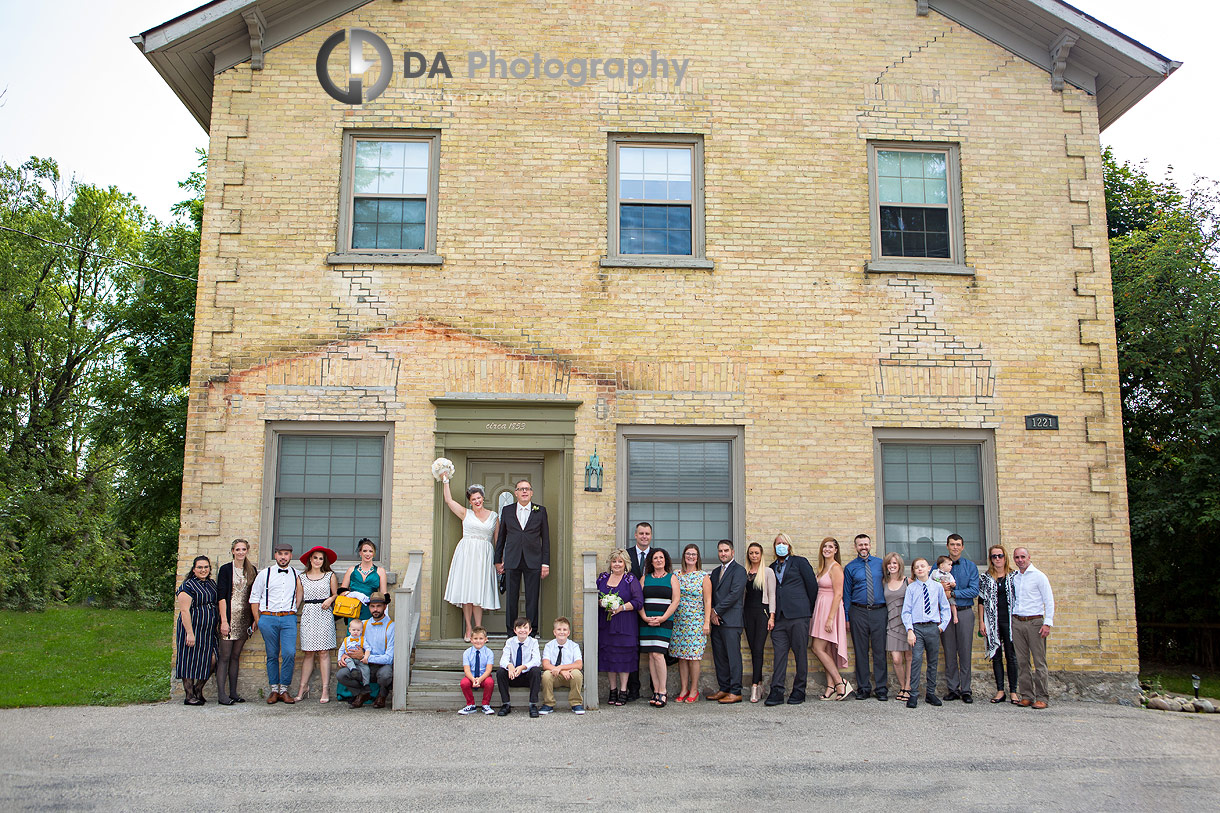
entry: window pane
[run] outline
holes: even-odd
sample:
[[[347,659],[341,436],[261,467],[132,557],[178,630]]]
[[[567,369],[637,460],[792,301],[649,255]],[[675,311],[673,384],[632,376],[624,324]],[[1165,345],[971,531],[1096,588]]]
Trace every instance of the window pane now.
[[[901,182],[901,202],[906,203],[924,203],[924,182],[920,179],[914,179],[904,178]]]
[[[902,203],[902,184],[901,179],[894,177],[879,177],[878,181],[879,201],[889,203]]]
[[[355,159],[357,167],[377,167],[380,162],[380,142],[361,140],[356,142],[356,150]]]
[[[624,178],[620,183],[620,198],[629,200],[640,199],[644,198],[644,185],[642,179],[630,179]]]
[[[644,207],[636,205],[625,205],[620,207],[620,229],[637,229],[642,227],[643,223],[643,211]]]
[[[879,176],[898,177],[900,173],[900,153],[896,151],[877,150],[877,167]]]
[[[641,176],[644,170],[644,149],[637,147],[625,147],[620,147],[619,154],[619,167],[620,175],[625,176],[632,175]]]
[[[983,515],[980,456],[979,444],[887,444],[882,445],[884,518],[887,549],[902,553],[909,564],[911,555],[934,556],[944,553],[945,540],[950,533],[959,533],[966,541],[966,553],[973,561],[982,561],[986,542],[983,538]]]

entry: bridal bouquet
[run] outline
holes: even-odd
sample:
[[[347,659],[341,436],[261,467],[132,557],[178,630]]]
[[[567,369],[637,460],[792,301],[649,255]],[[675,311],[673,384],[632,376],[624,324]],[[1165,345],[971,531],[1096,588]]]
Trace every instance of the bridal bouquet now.
[[[442,457],[435,460],[431,467],[431,472],[435,480],[439,481],[451,477],[455,471],[455,466],[451,461]]]
[[[619,609],[625,603],[621,596],[615,593],[599,593],[599,604],[607,610],[607,621],[611,620],[615,614],[615,610]]]

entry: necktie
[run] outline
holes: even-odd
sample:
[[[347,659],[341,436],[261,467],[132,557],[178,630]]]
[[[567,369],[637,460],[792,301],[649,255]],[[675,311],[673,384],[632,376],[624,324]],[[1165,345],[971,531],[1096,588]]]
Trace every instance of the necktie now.
[[[563,647],[561,644],[558,648],[557,657],[555,664],[557,666],[562,664],[562,655]]]
[[[474,674],[477,678],[481,673],[481,653],[477,648],[475,651],[475,665]]]
[[[923,583],[923,598],[925,613],[930,619],[931,613],[931,604],[927,584]]]
[[[724,581],[723,580],[727,571],[727,563],[722,565],[720,577],[720,581]]]
[[[277,572],[282,573],[286,574],[289,573],[289,569],[280,568]]]
[[[519,643],[518,648],[516,656],[515,665],[519,667],[523,665],[523,643]]]
[[[866,573],[866,589],[867,603],[871,605],[875,603],[874,594],[874,584],[873,573],[868,558],[864,558],[864,562]]]

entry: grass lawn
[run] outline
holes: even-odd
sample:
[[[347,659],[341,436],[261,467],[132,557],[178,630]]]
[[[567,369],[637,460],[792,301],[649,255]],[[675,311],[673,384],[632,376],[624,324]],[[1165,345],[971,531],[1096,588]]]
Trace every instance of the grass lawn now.
[[[170,694],[172,612],[103,609],[58,605],[41,612],[0,611],[0,708],[63,705],[114,705],[165,700]]]
[[[1141,664],[1140,681],[1151,685],[1154,690],[1168,692],[1181,695],[1193,696],[1192,674],[1197,674],[1202,678],[1199,693],[1200,697],[1220,698],[1220,673],[1194,668],[1145,662]]]

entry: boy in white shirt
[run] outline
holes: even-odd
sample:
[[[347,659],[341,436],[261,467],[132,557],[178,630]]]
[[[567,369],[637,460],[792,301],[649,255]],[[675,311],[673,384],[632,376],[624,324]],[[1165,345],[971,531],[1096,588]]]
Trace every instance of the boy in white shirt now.
[[[511,713],[511,708],[509,691],[510,686],[530,686],[530,718],[537,718],[540,713],[538,707],[541,659],[537,640],[531,637],[532,626],[528,618],[518,617],[513,624],[515,636],[506,641],[497,673],[496,682],[499,686],[502,704],[497,712],[497,716],[505,716]]]
[[[578,644],[570,639],[571,622],[565,617],[559,617],[554,622],[553,627],[554,639],[546,644],[542,656],[541,667],[542,671],[541,678],[542,700],[541,714],[548,714],[554,711],[555,700],[554,689],[556,683],[569,686],[569,700],[572,712],[579,715],[584,714],[582,693],[583,683],[583,663],[581,650]]]
[[[463,654],[463,666],[464,676],[459,683],[467,704],[458,713],[462,715],[472,714],[480,709],[475,704],[474,689],[482,690],[482,709],[484,714],[495,713],[490,705],[491,693],[494,687],[494,681],[492,674],[494,663],[494,656],[486,646],[488,638],[485,628],[477,625],[471,632],[471,646]]]

